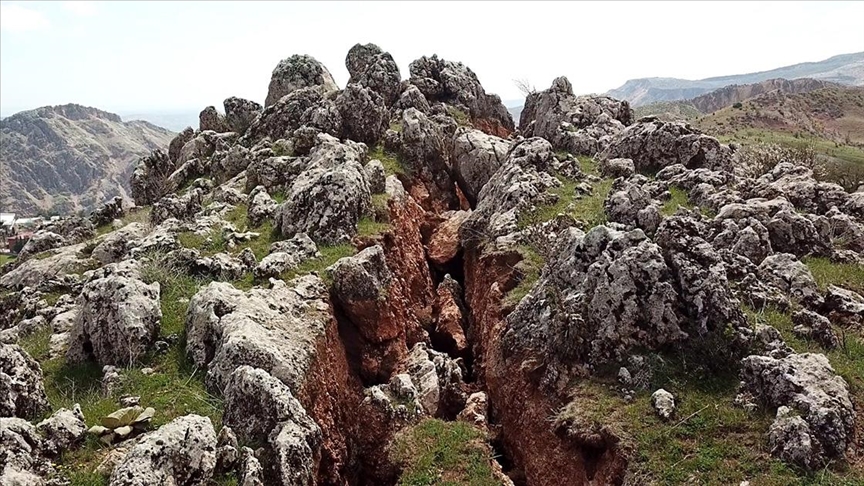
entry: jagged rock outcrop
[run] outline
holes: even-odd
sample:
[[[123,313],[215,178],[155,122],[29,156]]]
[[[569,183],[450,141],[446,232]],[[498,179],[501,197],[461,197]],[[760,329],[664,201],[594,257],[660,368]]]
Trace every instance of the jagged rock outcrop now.
[[[212,476],[216,463],[216,434],[209,418],[192,414],[179,417],[148,434],[132,447],[110,476],[110,486],[148,486],[160,484],[173,484],[202,485],[207,483]]]
[[[174,161],[161,150],[155,150],[148,155],[140,159],[131,177],[131,195],[136,205],[145,206],[157,201],[169,192],[170,188],[168,179],[174,171],[176,166]],[[178,157],[180,149],[176,149]]]
[[[270,253],[260,261],[254,269],[254,274],[257,279],[277,278],[289,271],[296,268],[304,261],[319,256],[320,254],[314,242],[305,233],[299,233],[289,240],[277,242],[271,245]]]
[[[92,258],[105,265],[119,261],[128,254],[131,249],[136,246],[137,240],[146,236],[150,230],[149,226],[143,223],[134,222],[106,235],[102,241],[96,245],[91,254]]]
[[[135,362],[147,352],[158,335],[162,314],[160,304],[160,286],[158,282],[146,284],[136,275],[121,273],[98,278],[85,285],[79,298],[81,308],[70,334],[70,342],[66,357],[67,361],[75,363],[90,360],[102,364],[124,365]]]
[[[497,137],[486,134],[479,130],[460,128],[453,140],[453,147],[451,153],[453,172],[460,188],[470,202],[476,205],[477,198],[480,192],[492,176],[501,165],[507,154],[510,146],[509,142]]]
[[[727,170],[731,168],[732,151],[726,146],[721,144],[714,138],[706,135],[682,123],[661,121],[654,118],[646,117],[623,130],[611,139],[609,145],[599,157],[606,159],[628,158],[633,161],[637,172],[652,173],[672,164],[681,164],[690,169],[702,168]]]
[[[290,94],[299,89],[311,87],[318,88],[326,92],[338,89],[329,71],[322,64],[312,57],[307,55],[293,55],[279,62],[272,74],[267,96],[265,102],[265,107],[269,107],[285,96]]]
[[[372,89],[382,97],[387,106],[392,105],[399,96],[400,90],[401,76],[397,65],[390,54],[384,51],[375,44],[361,44],[357,43],[349,50],[345,62],[350,76],[348,84],[355,84]]]
[[[42,370],[38,363],[32,358],[20,346],[0,343],[0,398],[0,417],[17,417],[31,419],[38,417],[50,408],[42,381]]]
[[[854,411],[846,383],[841,377],[837,376],[823,354],[794,354],[778,359],[765,356],[749,356],[742,361],[742,390],[771,407],[786,407],[797,412],[802,420],[788,424],[787,414],[779,413],[772,428],[772,450],[783,458],[792,460],[800,466],[810,468],[824,464],[828,460],[842,456],[853,437]],[[810,453],[805,461],[794,450],[805,446]],[[801,445],[801,441],[810,442],[807,446]]]
[[[566,150],[574,154],[593,155],[603,150],[609,145],[612,136],[616,135],[632,122],[633,115],[628,102],[600,96],[574,96],[569,80],[565,77],[555,78],[550,89],[528,95],[520,120],[519,129],[527,137],[536,136],[546,138],[557,150]]]
[[[315,459],[319,456],[322,443],[321,430],[291,393],[289,387],[263,370],[242,365],[231,373],[225,389],[225,424],[237,432],[239,439],[269,444],[271,470],[265,476],[275,483],[300,486],[314,483],[316,468]]]
[[[225,116],[225,121],[229,129],[237,134],[242,135],[250,125],[255,118],[259,115],[263,108],[260,104],[252,101],[236,97],[230,97],[224,100],[223,105]]]
[[[200,112],[199,117],[199,130],[203,132],[209,130],[218,133],[222,133],[230,131],[230,128],[224,115],[218,112],[214,106],[209,106]]]
[[[462,63],[447,61],[434,55],[412,61],[409,67],[410,76],[409,83],[417,87],[429,102],[442,102],[465,108],[475,124],[488,133],[504,137],[514,130],[514,124],[511,115],[503,105],[499,96],[486,93],[474,72]]]
[[[74,446],[83,441],[87,429],[83,414],[81,410],[80,405],[76,403],[71,410],[64,408],[59,409],[50,417],[42,421],[37,424],[37,429],[45,438],[43,449],[53,455],[58,455],[62,452],[70,449]]]
[[[43,258],[31,258],[23,262],[7,273],[0,276],[0,287],[16,289],[28,286],[35,287],[59,280],[72,274],[80,274],[92,267],[94,261],[79,254],[86,244],[78,244],[54,249],[51,256]]]
[[[355,234],[357,222],[371,210],[371,194],[361,162],[364,152],[361,145],[350,143],[344,144],[332,137],[323,134],[318,136],[316,145],[310,153],[305,170],[295,178],[288,191],[285,202],[279,207],[276,218],[283,235],[290,237],[297,233],[306,233],[316,241],[331,243],[345,242]]]
[[[44,230],[41,230],[34,233],[20,251],[18,257],[19,261],[24,261],[37,254],[56,248],[63,246],[67,244],[66,239],[62,236],[52,232]]]
[[[35,485],[44,484],[44,477],[55,472],[51,462],[45,459],[42,454],[43,440],[31,423],[21,418],[9,417],[0,417],[0,484],[21,485]]]
[[[342,122],[342,138],[365,143],[372,146],[380,139],[386,129],[389,116],[384,98],[372,89],[358,84],[348,84],[345,90],[340,92],[335,101],[336,108],[341,116]]]

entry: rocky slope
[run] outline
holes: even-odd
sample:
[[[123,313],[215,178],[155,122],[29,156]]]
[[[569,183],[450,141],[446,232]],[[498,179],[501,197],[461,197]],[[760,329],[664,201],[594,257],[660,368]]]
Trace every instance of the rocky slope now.
[[[130,175],[138,158],[152,150],[165,148],[173,135],[171,132],[143,121],[124,122],[116,115],[93,108],[71,104],[41,108],[16,114],[0,121],[0,154],[3,184],[0,188],[0,205],[6,211],[34,214],[40,212],[53,212],[62,214],[84,209],[90,210],[115,196],[128,197]]]
[[[708,78],[700,80],[689,80],[673,78],[643,78],[629,80],[621,87],[608,91],[607,95],[629,101],[634,107],[658,102],[690,99],[726,86],[752,84],[779,78],[790,80],[802,78],[811,78],[829,82],[855,86],[864,84],[864,52],[834,56],[823,61],[802,63],[761,72]]]
[[[390,54],[373,45],[357,45],[345,57],[351,80],[343,90],[334,85],[328,69],[310,56],[289,56],[274,68],[265,107],[236,97],[225,100],[225,116],[207,106],[198,125],[138,162],[130,184],[138,208],[126,210],[118,199],[86,218],[63,219],[39,229],[18,260],[0,268],[0,397],[0,479],[25,484],[191,485],[218,484],[348,485],[437,484],[511,485],[792,484],[808,481],[815,470],[828,483],[864,481],[861,459],[864,392],[864,194],[816,180],[810,169],[782,161],[755,175],[739,151],[685,124],[634,118],[629,103],[611,98],[575,96],[566,77],[529,96],[517,129],[498,97],[487,93],[469,67],[433,56],[414,60],[404,80]]]

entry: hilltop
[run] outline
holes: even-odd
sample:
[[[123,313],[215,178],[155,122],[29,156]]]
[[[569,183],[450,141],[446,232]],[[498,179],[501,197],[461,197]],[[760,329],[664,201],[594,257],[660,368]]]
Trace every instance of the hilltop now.
[[[826,60],[815,62],[807,62],[754,73],[721,76],[696,80],[690,80],[675,78],[643,78],[628,80],[621,87],[607,91],[607,95],[628,101],[635,107],[659,102],[691,99],[706,93],[731,85],[741,85],[752,84],[779,78],[790,80],[801,78],[810,78],[822,81],[850,85],[864,85],[864,52],[834,56]]]
[[[89,210],[118,195],[128,199],[129,181],[137,159],[155,149],[166,148],[174,133],[144,121],[123,122],[119,116],[98,109],[73,104],[40,108],[15,114],[0,121],[0,155],[3,184],[0,188],[0,206],[3,210],[28,214],[43,213],[66,214],[80,210]]]

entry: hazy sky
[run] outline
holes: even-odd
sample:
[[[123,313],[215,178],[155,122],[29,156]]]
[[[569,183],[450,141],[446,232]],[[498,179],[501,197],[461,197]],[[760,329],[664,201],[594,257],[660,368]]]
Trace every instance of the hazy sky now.
[[[521,97],[512,80],[525,77],[539,88],[548,87],[554,77],[566,74],[578,93],[605,92],[631,78],[655,76],[697,78],[757,71],[864,50],[864,2],[667,2],[546,3],[534,2],[348,3],[206,2],[0,2],[0,112],[5,115],[39,106],[75,102],[120,113],[195,109],[220,104],[229,95],[264,101],[270,76],[278,61],[294,53],[308,53],[324,63],[341,86],[348,82],[344,59],[352,44],[374,42],[392,54],[406,78],[410,61],[436,52],[440,57],[465,63],[477,74],[487,91],[498,93],[505,100]]]

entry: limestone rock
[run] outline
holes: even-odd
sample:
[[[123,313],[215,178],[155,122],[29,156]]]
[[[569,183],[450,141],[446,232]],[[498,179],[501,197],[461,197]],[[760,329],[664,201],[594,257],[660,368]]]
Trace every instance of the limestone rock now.
[[[461,227],[465,220],[467,220],[471,213],[470,211],[456,211],[449,214],[449,217],[436,228],[429,240],[428,247],[428,258],[434,263],[440,265],[445,265],[455,259],[462,248],[459,233]],[[448,216],[445,212],[444,217]]]
[[[787,293],[796,300],[807,305],[817,305],[821,304],[822,299],[815,281],[806,265],[799,261],[794,255],[786,253],[779,253],[766,257],[757,269],[760,278]]]
[[[134,363],[148,350],[158,335],[162,316],[160,304],[160,287],[157,281],[148,285],[133,276],[110,275],[103,278],[98,278],[85,285],[79,298],[81,308],[70,335],[70,345],[66,355],[68,362],[76,363],[92,359],[100,364],[111,364],[120,365]]]
[[[384,99],[376,92],[370,88],[355,84],[349,84],[336,98],[335,103],[342,119],[342,137],[373,146],[382,136],[387,127],[388,113]]]
[[[815,462],[821,464],[827,459],[841,457],[852,439],[855,414],[846,383],[841,377],[837,376],[824,355],[807,353],[790,355],[779,359],[763,356],[749,356],[742,361],[741,378],[741,389],[771,407],[785,406],[798,412],[809,427],[814,450],[819,452],[814,458]]]
[[[49,231],[41,230],[35,232],[20,251],[18,257],[18,261],[24,261],[37,254],[46,251],[66,245],[66,239],[59,235]]]
[[[71,410],[62,408],[57,411],[50,417],[42,421],[37,424],[37,429],[45,438],[45,449],[54,454],[69,450],[83,439],[87,429],[80,406],[76,403]]]
[[[18,417],[30,419],[38,417],[50,408],[42,380],[42,371],[38,363],[32,358],[18,345],[0,343],[0,417]]]
[[[253,272],[256,278],[260,279],[273,278],[278,278],[286,272],[296,268],[303,262],[309,259],[314,258],[320,255],[314,242],[304,233],[300,233],[288,240],[278,242],[271,245],[271,253],[265,257],[258,263]]]
[[[228,132],[230,129],[224,115],[220,114],[213,106],[209,106],[200,112],[199,117],[199,131],[205,131],[210,130],[219,133]]]
[[[307,55],[293,55],[279,62],[272,74],[267,96],[265,102],[265,107],[269,107],[285,96],[290,94],[296,90],[309,87],[319,87],[326,92],[338,89],[329,71],[322,64],[312,57]]]
[[[159,429],[144,436],[138,443],[134,445],[111,475],[109,485],[114,486],[147,486],[163,484],[205,485],[212,477],[216,462],[216,435],[209,418],[192,414],[176,418]]]
[[[668,420],[674,412],[676,408],[674,396],[666,390],[661,388],[654,392],[651,397],[652,405],[659,416],[664,419]]]
[[[461,189],[469,201],[475,204],[479,193],[505,159],[509,149],[509,144],[506,140],[486,134],[479,130],[460,128],[453,140],[452,156],[453,171]]]
[[[322,440],[321,430],[309,416],[292,394],[289,387],[263,370],[242,365],[230,374],[225,390],[225,423],[236,431],[240,440],[267,442],[271,448],[273,466],[282,484],[301,486],[310,484],[314,481],[316,465],[313,458],[317,456]]]
[[[840,345],[839,339],[834,332],[828,319],[814,312],[809,311],[805,309],[801,309],[792,315],[792,319],[795,326],[793,331],[797,336],[812,339],[817,342],[825,349],[833,349]]]
[[[289,190],[285,201],[278,209],[277,219],[283,235],[290,237],[301,232],[306,233],[316,241],[333,244],[347,241],[357,232],[356,225],[363,215],[369,214],[371,207],[371,193],[363,172],[361,149],[352,144],[343,144],[334,138],[326,135],[318,135],[318,145],[312,150],[306,170],[295,179]]]
[[[143,223],[134,222],[108,234],[102,240],[92,251],[91,257],[104,265],[122,260],[135,245],[137,240],[146,236],[149,232],[150,228]]]
[[[809,424],[800,416],[795,414],[789,407],[783,406],[778,408],[775,420],[770,426],[768,438],[772,454],[785,462],[806,470],[813,470],[819,467],[819,452],[817,444],[812,435]]]
[[[652,118],[644,118],[635,124],[631,125],[613,137],[608,147],[601,155],[600,159],[629,158],[633,161],[637,172],[655,172],[669,165],[681,163],[688,168],[731,169],[731,150],[726,146],[721,144],[714,138],[701,133],[680,122],[665,122]]]
[[[245,132],[255,118],[259,115],[262,110],[262,106],[256,102],[236,97],[230,97],[224,100],[223,104],[225,115],[225,120],[230,130],[240,135]]]
[[[316,354],[313,344],[322,335],[329,320],[326,288],[320,278],[310,275],[293,280],[290,287],[286,282],[273,280],[271,289],[255,288],[245,293],[224,282],[213,282],[202,288],[190,301],[187,316],[187,354],[196,365],[207,368],[206,383],[211,390],[223,390],[231,372],[239,366],[248,365],[267,371],[295,389],[305,380]]]
[[[350,76],[348,84],[357,84],[361,86],[370,88],[382,96],[387,106],[392,105],[399,96],[401,77],[398,67],[390,54],[383,51],[375,44],[356,44],[349,51],[346,57],[346,66]]]

